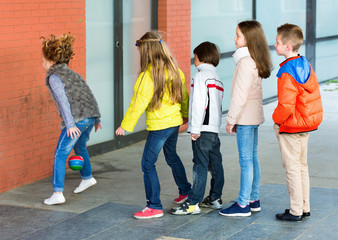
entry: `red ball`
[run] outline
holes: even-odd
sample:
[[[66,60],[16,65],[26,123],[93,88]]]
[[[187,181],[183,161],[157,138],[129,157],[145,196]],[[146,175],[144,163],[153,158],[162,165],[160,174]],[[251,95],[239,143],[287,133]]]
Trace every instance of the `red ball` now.
[[[73,170],[78,171],[76,170],[80,170],[82,169],[84,165],[84,161],[82,157],[78,155],[74,155],[70,157],[68,163],[69,167]]]

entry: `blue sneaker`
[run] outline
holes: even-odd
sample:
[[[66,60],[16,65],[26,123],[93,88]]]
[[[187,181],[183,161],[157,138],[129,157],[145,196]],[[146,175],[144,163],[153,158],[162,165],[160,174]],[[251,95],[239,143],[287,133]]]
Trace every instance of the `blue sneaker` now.
[[[251,213],[249,205],[248,205],[243,208],[236,202],[231,207],[224,209],[220,211],[219,212],[220,215],[227,216],[239,216],[243,217],[247,216],[251,216]]]
[[[253,212],[257,212],[261,211],[260,202],[260,200],[257,200],[253,202],[250,202],[249,206],[251,211]]]

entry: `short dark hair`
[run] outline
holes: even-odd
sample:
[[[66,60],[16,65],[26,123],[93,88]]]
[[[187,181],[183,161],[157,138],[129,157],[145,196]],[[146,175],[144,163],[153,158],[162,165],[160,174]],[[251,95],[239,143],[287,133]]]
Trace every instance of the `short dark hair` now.
[[[198,45],[193,51],[194,54],[196,54],[200,62],[207,63],[211,64],[216,67],[219,63],[220,57],[220,52],[218,46],[213,43],[207,41]]]

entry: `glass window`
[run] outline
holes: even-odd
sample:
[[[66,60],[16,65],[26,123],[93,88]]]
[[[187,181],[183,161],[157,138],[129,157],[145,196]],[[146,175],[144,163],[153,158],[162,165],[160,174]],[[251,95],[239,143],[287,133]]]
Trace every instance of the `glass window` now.
[[[317,37],[325,37],[329,36],[338,35],[338,29],[336,25],[338,21],[338,16],[337,12],[338,8],[338,1],[336,0],[317,0],[316,2],[317,7],[316,26],[316,33]]]
[[[265,79],[262,80],[263,94],[263,99],[265,99],[276,96],[277,94],[277,76],[276,76],[279,69],[279,64],[285,60],[286,59],[282,56],[279,56],[277,55],[275,50],[271,50],[273,51],[270,51],[272,63],[273,65],[273,69],[269,78]]]
[[[193,49],[201,43],[205,41],[209,41],[218,45],[221,52],[235,51],[234,39],[236,27],[240,21],[247,20],[252,18],[252,0],[207,0],[209,1],[201,0],[191,1],[191,48]]]
[[[124,0],[123,3],[123,90],[124,88],[123,97],[123,105],[124,113],[126,112],[129,106],[134,90],[134,85],[138,76],[140,67],[139,53],[135,45],[135,41],[139,39],[145,32],[150,31],[151,27],[151,0]],[[146,129],[145,120],[145,114],[143,114],[139,120],[133,132],[135,132]]]
[[[337,78],[338,76],[338,70],[337,66],[338,60],[338,40],[331,40],[329,41],[321,42],[317,43],[316,48],[316,73],[319,80],[320,81],[329,80],[333,78]]]
[[[102,116],[101,121],[103,131],[100,131],[99,134],[92,134],[88,145],[94,144],[114,139],[115,134],[113,129],[114,123],[114,80],[113,41],[113,1],[107,0],[100,0],[94,1],[86,0],[86,7],[86,72],[87,82],[94,94],[98,102]]]
[[[306,0],[301,0],[297,1],[291,0],[257,0],[257,8],[256,19],[262,24],[269,46],[274,45],[276,39],[277,27],[285,23],[290,23],[295,24],[302,28],[305,39],[306,27]],[[283,56],[277,56],[276,50],[270,51],[273,65],[273,70],[270,77],[267,79],[263,79],[263,99],[269,98],[277,95],[277,79],[276,75],[279,69],[279,64],[285,60]],[[303,45],[300,50],[300,54],[304,55],[305,50],[305,46]]]
[[[302,28],[305,39],[306,29],[306,0],[272,0],[257,0],[257,14],[256,18],[262,25],[266,35],[267,39],[269,45],[274,45],[276,37],[277,27],[285,23],[290,23],[295,24]]]

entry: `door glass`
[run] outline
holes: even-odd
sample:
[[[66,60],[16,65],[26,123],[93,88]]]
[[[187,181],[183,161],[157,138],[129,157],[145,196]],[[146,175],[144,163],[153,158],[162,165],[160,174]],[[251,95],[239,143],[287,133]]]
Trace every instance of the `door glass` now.
[[[291,23],[296,24],[302,28],[304,36],[305,38],[306,30],[306,0],[300,0],[296,1],[292,0],[257,0],[257,20],[262,24],[269,46],[273,46],[276,40],[277,27],[285,23]],[[276,75],[279,69],[279,64],[285,60],[282,56],[278,56],[274,48],[270,52],[273,65],[273,71],[268,79],[263,79],[263,98],[267,98],[272,97],[277,95],[277,80]],[[303,55],[306,46],[302,45],[299,51],[299,53]]]
[[[101,124],[103,129],[96,134],[91,134],[88,145],[94,144],[107,141],[114,139],[114,87],[114,57],[113,38],[114,34],[113,21],[113,1],[109,0],[86,0],[86,64],[86,76],[87,82],[94,94],[99,104],[101,115]]]
[[[219,46],[221,53],[227,52],[236,50],[233,39],[234,38],[237,24],[241,21],[249,19],[252,17],[252,0],[207,0],[209,1],[201,0],[191,1],[191,48],[193,49],[201,43],[205,41],[211,41]]]
[[[135,83],[139,73],[140,63],[139,53],[135,45],[135,41],[139,39],[145,32],[150,31],[151,27],[151,0],[124,0],[123,3],[123,86],[124,92],[123,99],[124,113],[126,112],[129,106],[133,93]],[[134,132],[140,131],[146,129],[145,122],[145,114],[143,114],[139,120],[134,130]]]

